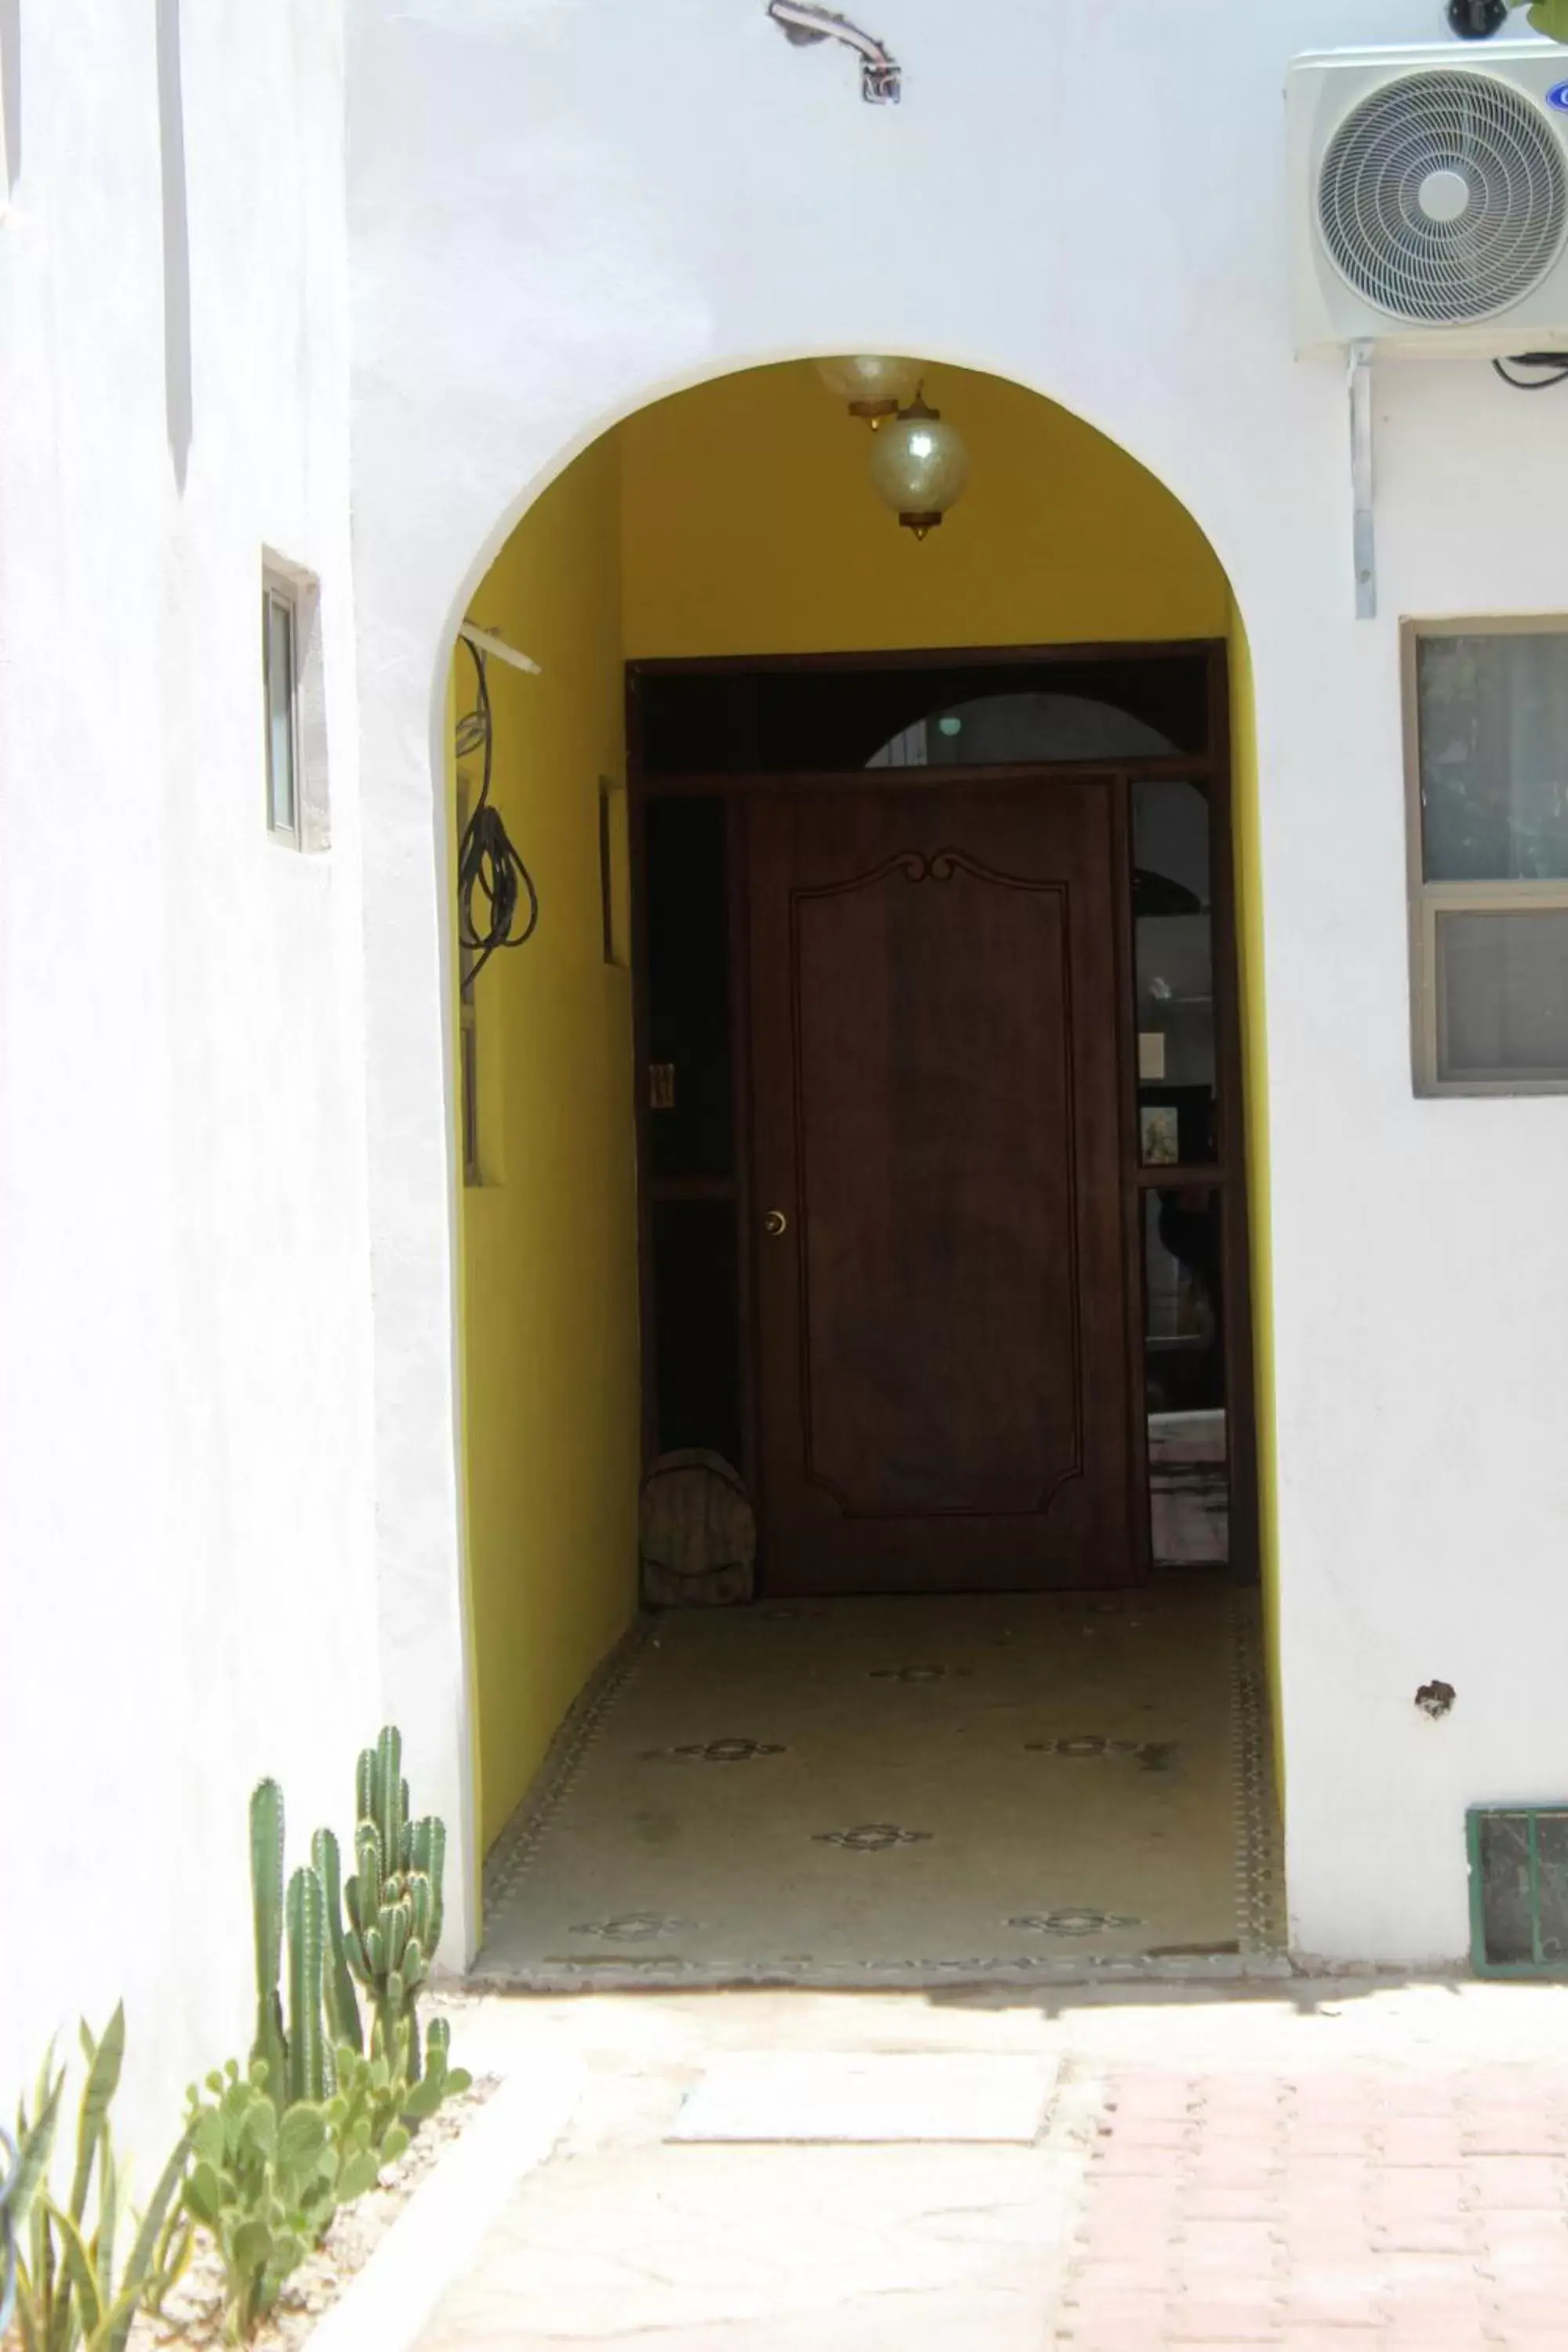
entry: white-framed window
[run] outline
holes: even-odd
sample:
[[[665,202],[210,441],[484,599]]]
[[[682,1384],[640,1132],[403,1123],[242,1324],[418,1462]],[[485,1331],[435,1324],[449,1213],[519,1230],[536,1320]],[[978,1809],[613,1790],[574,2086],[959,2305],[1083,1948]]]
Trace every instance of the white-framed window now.
[[[325,849],[330,841],[324,693],[321,668],[319,584],[314,576],[268,552],[264,558],[262,587],[262,664],[265,711],[265,803],[268,831],[279,841],[307,852]]]
[[[1406,622],[1404,635],[1411,892],[1415,1076],[1417,1093],[1431,1095],[1568,1092],[1568,618],[1490,618]]]

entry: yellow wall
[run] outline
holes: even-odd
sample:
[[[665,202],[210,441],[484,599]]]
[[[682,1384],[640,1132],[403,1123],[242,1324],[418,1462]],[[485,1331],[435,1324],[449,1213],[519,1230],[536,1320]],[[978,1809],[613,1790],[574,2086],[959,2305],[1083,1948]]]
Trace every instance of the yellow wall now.
[[[463,1192],[462,1277],[468,1528],[482,1843],[490,1843],[521,1797],[571,1701],[634,1607],[639,1430],[629,979],[602,961],[597,835],[597,779],[622,777],[622,657],[1226,635],[1236,648],[1238,843],[1248,1028],[1259,1313],[1266,1316],[1265,1082],[1256,922],[1256,795],[1246,649],[1219,564],[1185,509],[1122,451],[1051,404],[997,379],[933,367],[927,389],[971,444],[973,480],[956,511],[922,546],[899,528],[866,480],[869,437],[801,363],[729,377],[644,410],[579,459],[528,512],[471,602],[470,612],[544,665],[536,681],[493,665],[499,805],[539,885],[544,911],[536,940],[492,961],[477,984],[486,1185]],[[1259,1326],[1260,1420],[1268,1433],[1268,1331]],[[1266,1555],[1272,1562],[1272,1478],[1265,1438]],[[466,654],[459,656],[458,700],[472,700]]]
[[[1229,603],[1228,653],[1231,700],[1233,819],[1247,1144],[1261,1574],[1265,1652],[1268,1667],[1279,1791],[1283,1796],[1284,1754],[1280,1685],[1271,1252],[1271,1212],[1268,1156],[1268,1074],[1262,948],[1259,779],[1251,654],[1242,615],[1232,599]]]
[[[923,544],[901,529],[868,485],[869,435],[823,386],[812,365],[794,363],[722,379],[642,410],[621,426],[626,646],[629,657],[1225,635],[1228,586],[1205,539],[1183,506],[1120,448],[1039,395],[993,377],[933,366],[926,392],[969,444],[973,471],[962,502]]]
[[[483,1170],[496,1180],[462,1193],[462,1301],[469,1594],[479,1729],[477,1818],[487,1847],[516,1806],[572,1698],[629,1620],[635,1602],[639,1433],[630,975],[603,961],[598,820],[599,778],[623,781],[617,459],[613,441],[590,449],[532,508],[471,600],[469,614],[541,662],[537,680],[490,663],[495,738],[494,798],[540,891],[542,916],[531,943],[493,958],[476,981]],[[472,667],[459,646],[456,677],[458,707],[473,703]],[[611,804],[624,831],[624,792]]]

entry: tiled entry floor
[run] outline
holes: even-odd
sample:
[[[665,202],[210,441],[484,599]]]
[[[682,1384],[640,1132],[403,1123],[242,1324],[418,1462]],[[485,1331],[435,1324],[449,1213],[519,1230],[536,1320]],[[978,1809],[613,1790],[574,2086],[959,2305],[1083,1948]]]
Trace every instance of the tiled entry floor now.
[[[545,1990],[596,1984],[794,1982],[822,1985],[1043,1979],[1096,1969],[1209,1974],[1267,1967],[1278,1941],[1279,1878],[1252,1599],[1219,1578],[1192,1573],[1122,1594],[948,1597],[822,1601],[668,1615],[643,1630],[570,1725],[542,1781],[490,1855],[479,1979]]]

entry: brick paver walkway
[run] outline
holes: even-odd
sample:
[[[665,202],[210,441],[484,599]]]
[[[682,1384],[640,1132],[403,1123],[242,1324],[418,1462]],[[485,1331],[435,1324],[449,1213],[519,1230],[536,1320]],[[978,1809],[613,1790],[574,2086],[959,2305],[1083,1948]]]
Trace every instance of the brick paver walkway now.
[[[1069,2253],[1056,2339],[1065,2352],[1194,2352],[1200,2347],[1320,2352],[1568,2352],[1568,2069],[1511,2065],[1436,2074],[1116,2073],[1106,2083],[1103,2125],[1090,2154],[1079,2222]]]
[[[1060,1994],[821,1995],[785,1990],[474,2003],[454,2028],[467,2063],[527,2081],[542,2053],[574,2053],[584,2084],[553,2158],[517,2182],[487,2238],[431,2313],[418,2352],[1568,2352],[1568,1988],[1350,1977],[1247,1987],[1081,1986]],[[688,2097],[720,2056],[731,2053],[969,2053],[1057,2064],[1056,2089],[1029,2143],[686,2143],[676,2133]]]

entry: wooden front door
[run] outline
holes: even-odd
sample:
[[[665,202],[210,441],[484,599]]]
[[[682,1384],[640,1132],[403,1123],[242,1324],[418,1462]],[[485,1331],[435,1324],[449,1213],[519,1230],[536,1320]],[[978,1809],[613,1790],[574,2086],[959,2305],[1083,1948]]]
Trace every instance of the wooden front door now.
[[[809,791],[757,800],[748,810],[756,1343],[763,1579],[773,1591],[837,1593],[1091,1586],[1135,1575],[1119,1035],[1121,905],[1110,783],[1040,778],[984,784]]]

